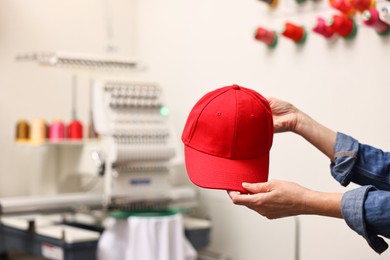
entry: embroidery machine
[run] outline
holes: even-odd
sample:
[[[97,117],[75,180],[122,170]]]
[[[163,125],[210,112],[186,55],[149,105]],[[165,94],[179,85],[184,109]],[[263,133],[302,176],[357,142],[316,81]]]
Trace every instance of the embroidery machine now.
[[[163,101],[162,89],[155,83],[138,80],[98,79],[94,81],[91,98],[94,126],[99,135],[98,148],[90,152],[90,156],[97,165],[99,175],[103,183],[101,192],[89,193],[65,193],[46,196],[37,196],[0,199],[1,226],[0,233],[0,253],[10,249],[24,250],[53,259],[87,259],[93,256],[102,227],[101,222],[108,213],[120,210],[132,211],[157,210],[172,208],[190,208],[196,205],[196,195],[194,190],[187,186],[176,186],[172,184],[172,166],[182,163],[179,140],[169,121],[168,110]]]

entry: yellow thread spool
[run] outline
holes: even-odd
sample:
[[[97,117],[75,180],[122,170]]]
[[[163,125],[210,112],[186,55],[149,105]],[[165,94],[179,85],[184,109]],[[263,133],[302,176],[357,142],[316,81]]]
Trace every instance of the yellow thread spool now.
[[[34,119],[36,120],[32,121],[31,127],[30,140],[32,143],[44,143],[47,137],[47,126],[45,120],[41,119]]]

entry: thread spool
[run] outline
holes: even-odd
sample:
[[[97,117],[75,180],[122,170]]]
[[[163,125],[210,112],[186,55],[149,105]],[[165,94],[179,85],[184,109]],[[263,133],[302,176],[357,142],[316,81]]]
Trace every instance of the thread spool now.
[[[306,31],[304,27],[295,25],[287,21],[281,31],[281,34],[286,37],[292,40],[296,43],[298,44],[302,44],[306,41],[307,35]]]
[[[47,137],[47,126],[45,120],[41,119],[36,119],[32,121],[30,131],[30,141],[33,143],[44,143]]]
[[[351,39],[355,36],[357,32],[357,28],[356,24],[354,20],[346,16],[334,15],[333,17],[328,19],[326,23],[330,28],[332,30],[339,35],[346,39]]]
[[[73,120],[68,126],[68,138],[71,140],[79,140],[83,138],[83,125],[77,120]]]
[[[275,8],[276,8],[278,4],[279,0],[258,0],[265,3],[268,5],[270,6],[268,7]]]
[[[272,48],[276,46],[278,41],[278,39],[277,35],[274,31],[270,31],[262,27],[258,27],[255,32],[254,38],[259,41],[263,42],[264,43],[268,46]]]
[[[384,7],[380,8],[379,12],[379,16],[381,20],[382,21],[390,25],[390,7],[386,6],[382,6]]]
[[[29,140],[30,136],[29,137],[30,131],[30,126],[27,120],[22,119],[18,121],[16,127],[16,133],[15,138],[16,142],[26,142]]]
[[[49,140],[52,141],[60,141],[65,139],[65,128],[64,123],[60,120],[54,120],[50,126],[49,129]]]
[[[341,12],[346,15],[350,16],[354,15],[356,11],[353,7],[350,1],[348,0],[330,0],[330,3],[331,7]]]
[[[328,26],[327,25],[324,19],[320,17],[317,17],[317,22],[315,26],[312,30],[317,33],[325,37],[326,38],[330,38],[334,35],[334,31]]]
[[[374,9],[376,8],[371,8],[371,9],[364,11],[362,15],[362,19],[365,25],[372,27],[377,33],[381,35],[385,35],[389,33],[390,31],[390,25],[384,22],[380,19],[378,10]]]
[[[353,8],[360,12],[364,12],[366,10],[374,7],[375,5],[375,0],[350,0],[350,2]]]

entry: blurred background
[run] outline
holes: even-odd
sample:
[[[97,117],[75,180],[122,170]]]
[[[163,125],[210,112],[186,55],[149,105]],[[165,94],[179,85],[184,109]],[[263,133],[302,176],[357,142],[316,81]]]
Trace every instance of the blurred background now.
[[[215,88],[235,84],[254,89],[266,97],[272,96],[289,101],[322,123],[333,129],[353,136],[363,142],[390,151],[389,88],[388,72],[390,57],[390,36],[380,34],[371,26],[365,25],[363,11],[357,11],[351,16],[355,24],[356,34],[347,30],[345,35],[334,34],[330,39],[312,30],[318,23],[318,16],[326,21],[334,15],[342,15],[341,11],[335,8],[326,0],[306,0],[302,2],[291,0],[279,0],[278,4],[252,0],[239,1],[235,0],[108,0],[60,1],[38,0],[34,1],[2,0],[0,4],[0,116],[1,123],[0,140],[0,197],[6,198],[74,191],[79,183],[70,177],[64,178],[57,175],[70,161],[77,162],[78,174],[87,178],[96,172],[92,161],[84,158],[83,152],[71,150],[64,162],[54,164],[59,155],[56,147],[22,145],[15,142],[16,123],[21,119],[32,120],[41,117],[49,122],[58,118],[69,123],[72,119],[72,108],[76,109],[78,119],[85,125],[84,132],[90,120],[90,80],[102,77],[106,72],[40,65],[36,60],[16,59],[26,54],[43,53],[76,53],[80,55],[109,55],[132,58],[138,62],[139,68],[110,75],[151,80],[158,83],[163,91],[166,106],[181,149],[180,136],[189,112],[198,99]],[[369,260],[389,258],[389,251],[379,256],[368,245],[365,240],[350,229],[343,220],[314,216],[268,220],[246,208],[233,205],[225,191],[198,189],[190,184],[182,161],[176,168],[173,182],[193,186],[198,192],[203,216],[211,221],[211,235],[208,249],[234,259],[297,259],[308,260],[343,259]],[[343,192],[356,186],[341,187],[330,175],[328,159],[299,136],[289,133],[275,135],[271,155],[269,178],[290,180],[314,190],[334,192]],[[255,39],[255,32],[259,27],[274,32],[278,39],[276,46],[267,46],[267,42]],[[286,37],[286,22],[306,31],[306,39],[295,36]],[[377,9],[390,3],[377,0]],[[72,90],[77,77],[76,100]]]

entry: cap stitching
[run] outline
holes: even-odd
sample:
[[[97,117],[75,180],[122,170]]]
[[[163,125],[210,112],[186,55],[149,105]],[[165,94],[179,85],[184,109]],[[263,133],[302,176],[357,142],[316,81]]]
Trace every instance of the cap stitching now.
[[[238,92],[234,91],[235,101],[236,101],[235,117],[234,131],[233,138],[232,142],[233,142],[231,146],[232,148],[230,157],[235,157],[235,153],[232,151],[235,151],[236,147],[235,145],[236,143],[237,135],[238,115],[238,102],[237,93]]]
[[[208,154],[208,155],[216,157],[223,158],[231,160],[255,160],[265,156],[270,153],[267,151],[256,157],[245,158],[237,157],[232,157],[217,155],[213,153],[201,150],[200,150],[196,148],[191,145],[187,144],[184,145],[192,149],[202,153],[204,154]]]

